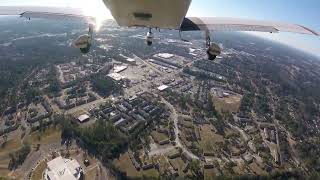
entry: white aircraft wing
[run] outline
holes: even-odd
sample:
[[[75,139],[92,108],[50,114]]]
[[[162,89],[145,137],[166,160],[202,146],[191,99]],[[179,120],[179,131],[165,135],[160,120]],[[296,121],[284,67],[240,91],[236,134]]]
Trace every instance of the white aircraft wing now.
[[[67,8],[59,7],[47,7],[27,6],[0,6],[0,15],[19,15],[20,17],[31,18],[38,18],[64,20],[75,20],[73,19],[83,20],[87,21],[89,23],[93,23],[95,22],[95,18],[85,15],[85,13],[80,9]]]
[[[280,32],[289,32],[305,34],[320,36],[320,33],[312,30],[308,28],[301,25],[284,23],[267,21],[254,20],[235,18],[230,18],[208,17],[189,17],[184,19],[181,25],[181,31],[195,31],[200,30],[207,31],[205,30],[214,31],[246,31],[269,32],[273,33]]]

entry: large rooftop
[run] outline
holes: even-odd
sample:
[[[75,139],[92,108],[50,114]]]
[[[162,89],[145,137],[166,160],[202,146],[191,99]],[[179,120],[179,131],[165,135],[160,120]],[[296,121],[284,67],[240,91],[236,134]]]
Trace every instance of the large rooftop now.
[[[127,69],[129,67],[127,66],[123,66],[125,65],[121,66],[115,66],[114,69],[114,73],[119,73]]]
[[[78,117],[78,121],[83,122],[89,119],[90,118],[89,115],[85,114],[83,114]]]
[[[167,89],[168,88],[170,87],[166,85],[162,85],[158,87],[159,92],[160,91],[163,91]]]
[[[77,180],[79,179],[81,175],[82,169],[79,163],[75,160],[65,159],[60,156],[52,160],[47,163],[47,169],[45,173],[45,179],[48,180]]]
[[[160,57],[162,58],[167,59],[174,57],[174,55],[173,54],[165,53],[161,53],[154,55]]]
[[[113,79],[113,80],[118,81],[119,81],[125,78],[125,77],[118,73],[111,73],[107,75]]]

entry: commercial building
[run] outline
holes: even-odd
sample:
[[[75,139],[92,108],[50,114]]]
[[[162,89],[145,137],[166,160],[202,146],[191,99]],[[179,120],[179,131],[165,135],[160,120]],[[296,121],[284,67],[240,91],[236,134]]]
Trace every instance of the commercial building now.
[[[60,156],[52,160],[47,163],[47,169],[45,170],[44,177],[45,180],[79,180],[83,175],[83,171],[80,165],[76,160],[66,159]]]
[[[119,81],[125,78],[123,77],[125,76],[123,76],[118,73],[111,73],[107,75],[110,77],[115,81]]]
[[[168,59],[172,58],[173,57],[175,56],[173,54],[165,53],[161,53],[154,55],[157,56],[161,58]]]
[[[76,119],[81,123],[88,121],[90,119],[89,115],[85,114],[81,115]]]
[[[132,58],[127,58],[127,60],[126,58],[127,62],[131,64],[135,64],[136,62],[136,60]]]
[[[127,69],[129,67],[127,66],[114,66],[113,71],[114,69],[114,73],[119,73]]]
[[[159,92],[160,91],[163,91],[167,89],[168,88],[170,87],[166,85],[162,85],[158,87]]]

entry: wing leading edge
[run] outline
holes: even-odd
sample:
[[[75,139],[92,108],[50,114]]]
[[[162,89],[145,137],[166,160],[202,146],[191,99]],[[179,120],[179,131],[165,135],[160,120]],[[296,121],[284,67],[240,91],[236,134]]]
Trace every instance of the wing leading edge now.
[[[88,22],[89,23],[94,23],[95,19],[94,18],[90,16],[86,16],[84,12],[80,9],[56,7],[45,7],[25,6],[0,6],[0,15],[18,15],[22,17],[29,18],[41,18],[48,19],[67,20],[71,20],[75,19],[80,20],[84,20]]]
[[[284,23],[275,22],[244,19],[236,18],[229,18],[207,17],[189,17],[185,18],[181,26],[181,31],[195,31],[199,30],[222,31],[246,31],[269,32],[273,33],[278,32],[289,32],[305,34],[320,36],[320,33],[314,31],[306,27],[300,25]]]

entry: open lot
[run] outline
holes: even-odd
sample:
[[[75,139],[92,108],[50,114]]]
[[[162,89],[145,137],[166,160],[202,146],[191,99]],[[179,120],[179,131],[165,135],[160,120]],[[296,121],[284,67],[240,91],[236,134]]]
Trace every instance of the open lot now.
[[[262,169],[259,167],[257,163],[254,162],[250,164],[249,165],[250,168],[255,174],[262,175],[267,173]]]
[[[188,128],[192,128],[193,126],[193,122],[184,120],[180,120],[179,122],[185,127]]]
[[[158,131],[152,131],[151,136],[152,134],[152,138],[157,142],[160,142],[164,140],[167,140],[169,138],[166,134],[157,132]]]
[[[162,173],[166,172],[164,171],[170,167],[170,165],[165,156],[161,155],[162,156],[158,156],[156,159],[155,157],[155,161],[159,162],[160,166],[160,172]]]
[[[10,170],[8,170],[8,165],[10,161],[10,159],[9,154],[18,150],[21,146],[21,141],[20,136],[17,136],[16,138],[8,140],[5,145],[5,146],[0,147],[0,176],[8,176],[8,175],[10,172]]]
[[[214,180],[216,175],[214,171],[214,169],[204,169],[204,179],[207,180]]]
[[[203,150],[205,152],[215,152],[217,148],[217,143],[224,143],[224,139],[223,136],[216,134],[210,129],[212,129],[212,125],[204,125],[200,126],[200,131],[201,141],[199,142],[200,146]]]
[[[12,139],[8,140],[4,146],[0,147],[0,176],[9,177],[13,176],[11,175],[16,175],[20,176],[21,175],[18,171],[20,172],[20,168],[16,172],[18,173],[10,173],[10,170],[8,170],[8,165],[10,161],[10,157],[9,154],[14,152],[20,149],[22,145],[23,144],[19,134]],[[37,144],[43,145],[47,145],[53,143],[61,142],[61,131],[56,128],[52,128],[52,127],[42,132],[36,131],[24,139],[24,143],[28,143],[29,144],[33,147],[37,147]],[[38,165],[33,174],[34,178],[32,179],[40,179],[40,178],[45,167],[46,162],[40,162],[42,163]],[[24,170],[25,170],[26,167],[20,167]],[[31,154],[30,157],[34,157]]]
[[[234,173],[239,175],[243,174],[247,174],[249,172],[245,169],[245,165],[243,164],[238,164],[238,165],[232,168]]]
[[[119,159],[117,159],[113,161],[116,167],[117,167],[122,171],[127,173],[127,176],[132,178],[137,177],[143,177],[141,176],[150,177],[155,177],[155,178],[159,177],[159,174],[157,170],[153,168],[152,169],[144,170],[137,171],[131,162],[131,161],[129,157],[128,153],[127,153],[120,155]]]
[[[85,173],[85,179],[97,179],[94,177],[97,177],[98,166],[96,166],[92,168]]]
[[[239,95],[230,95],[230,96],[222,98],[217,97],[213,97],[213,101],[216,109],[221,112],[221,111],[238,112],[240,106],[241,100],[242,97]]]
[[[139,171],[137,171],[131,162],[130,158],[129,157],[128,153],[124,153],[126,154],[122,154],[119,158],[120,159],[114,160],[114,162],[115,166],[120,168],[123,172],[126,172],[128,177],[139,177],[141,175]]]
[[[32,144],[38,144],[45,145],[58,142],[61,142],[61,130],[58,128],[50,127],[43,132],[37,131],[32,133],[29,138],[28,141]]]
[[[141,170],[141,176],[149,177],[158,178],[159,177],[159,173],[156,169],[152,168],[152,169],[145,170]]]
[[[47,166],[46,161],[41,161],[32,173],[31,178],[31,180],[38,180],[42,179],[43,176],[42,176]]]
[[[178,169],[179,175],[183,175],[184,173],[183,174],[183,169],[185,165],[184,161],[180,158],[182,157],[178,157],[178,158],[168,160],[174,165],[172,166],[178,167]]]

